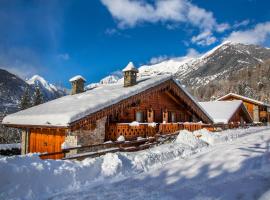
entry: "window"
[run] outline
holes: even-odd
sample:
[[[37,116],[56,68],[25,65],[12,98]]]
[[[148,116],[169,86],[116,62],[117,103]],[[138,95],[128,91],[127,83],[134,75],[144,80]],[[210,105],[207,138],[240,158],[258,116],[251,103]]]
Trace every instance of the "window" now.
[[[139,122],[143,122],[143,112],[141,111],[137,111],[136,114],[136,121]]]
[[[176,122],[176,117],[174,112],[171,112],[171,122]]]

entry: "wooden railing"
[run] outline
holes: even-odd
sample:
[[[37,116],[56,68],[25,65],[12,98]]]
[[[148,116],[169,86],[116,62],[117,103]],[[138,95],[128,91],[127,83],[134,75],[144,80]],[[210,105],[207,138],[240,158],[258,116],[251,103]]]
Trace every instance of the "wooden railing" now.
[[[117,142],[111,142],[107,143],[107,142],[100,144],[77,147],[76,147],[65,149],[59,152],[49,153],[43,153],[39,155],[41,159],[53,159],[74,160],[72,159],[81,160],[87,158],[92,158],[97,157],[103,155],[107,153],[122,152],[129,152],[143,150],[151,147],[155,145],[164,143],[166,141],[175,139],[175,138],[178,134],[174,133],[172,134],[160,135],[158,134],[154,137],[145,138],[138,140]],[[72,154],[70,156],[70,152],[75,150],[80,153]],[[161,140],[158,138],[162,138]],[[58,157],[63,156],[60,158]]]
[[[114,141],[121,135],[123,135],[124,136],[126,140],[133,140],[137,138],[138,137],[144,137],[142,138],[153,136],[158,132],[157,127],[153,127],[148,125],[149,124],[144,124],[142,123],[137,126],[130,126],[129,124],[125,123],[117,123],[113,124],[110,124],[110,125],[106,127],[106,140],[110,140]]]
[[[146,123],[140,123],[136,126],[132,126],[128,123],[116,123],[114,124],[110,124],[110,125],[106,127],[106,140],[110,140],[114,141],[121,135],[122,135],[128,140],[133,140],[137,138],[137,137],[141,137],[145,138],[147,137],[154,136],[157,134],[169,134],[174,133],[180,130],[184,130],[185,129],[189,131],[193,131],[198,130],[204,128],[208,129],[209,131],[213,131],[214,127],[211,125],[199,123],[165,123],[157,124],[153,127],[151,123],[150,124]]]
[[[262,118],[266,118],[267,116],[267,111],[260,111],[260,117]]]

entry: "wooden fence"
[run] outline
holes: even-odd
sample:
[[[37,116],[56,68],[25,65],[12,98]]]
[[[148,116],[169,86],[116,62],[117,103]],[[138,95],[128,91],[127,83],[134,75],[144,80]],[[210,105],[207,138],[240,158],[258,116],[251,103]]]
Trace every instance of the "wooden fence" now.
[[[39,155],[41,159],[47,159],[52,157],[63,155],[63,160],[74,160],[72,159],[80,160],[91,157],[89,158],[97,157],[103,155],[107,153],[122,152],[128,152],[137,151],[149,148],[153,146],[154,145],[159,144],[166,140],[174,138],[179,134],[174,133],[174,134],[161,135],[157,135],[154,137],[145,138],[138,140],[129,141],[117,142],[119,141],[113,142],[109,142],[101,144],[85,146],[71,148],[65,149],[63,151],[51,153],[43,153]],[[79,152],[79,153],[69,155],[70,152],[75,150]]]

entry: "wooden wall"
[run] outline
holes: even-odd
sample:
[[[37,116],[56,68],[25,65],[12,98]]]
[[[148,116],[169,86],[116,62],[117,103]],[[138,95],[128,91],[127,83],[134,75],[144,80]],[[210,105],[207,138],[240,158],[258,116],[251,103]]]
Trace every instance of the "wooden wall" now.
[[[237,111],[235,113],[231,118],[229,122],[229,123],[233,122],[234,123],[245,123],[243,122],[248,123],[252,123],[251,119],[248,116],[246,112],[245,112],[243,107],[239,107]]]
[[[163,92],[153,95],[152,95],[147,99],[140,101],[121,112],[114,116],[110,116],[110,122],[127,123],[131,122],[136,120],[136,112],[138,111],[142,111],[144,115],[144,122],[150,122],[153,120],[150,120],[149,116],[149,112],[153,113],[154,117],[153,121],[155,122],[163,122],[163,114],[164,112],[168,114],[168,118],[170,119],[169,112],[174,112],[175,114],[175,121],[180,122],[191,121],[192,117],[190,113],[189,114],[185,108],[184,110],[184,105],[178,98],[178,103],[169,95],[165,92]]]
[[[242,115],[244,114],[241,109],[238,109],[237,111],[230,120],[229,123],[234,122],[232,123],[236,123],[241,122],[241,116],[244,120],[246,118]]]

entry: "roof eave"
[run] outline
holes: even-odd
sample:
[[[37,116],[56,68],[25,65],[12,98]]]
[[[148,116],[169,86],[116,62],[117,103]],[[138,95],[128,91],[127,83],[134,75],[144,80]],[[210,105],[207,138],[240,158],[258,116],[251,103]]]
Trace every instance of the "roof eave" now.
[[[31,128],[58,128],[67,129],[71,126],[67,125],[69,126],[57,125],[52,125],[50,124],[46,125],[42,124],[44,125],[40,125],[24,124],[17,124],[7,123],[3,123],[1,124],[7,127],[16,128],[22,129]]]

